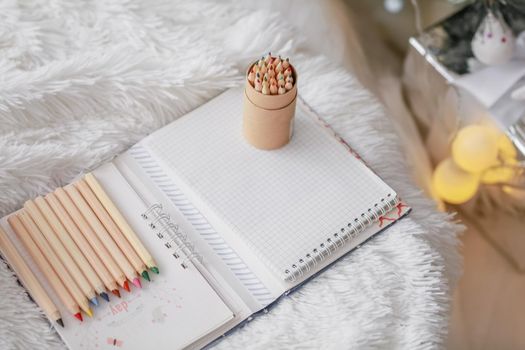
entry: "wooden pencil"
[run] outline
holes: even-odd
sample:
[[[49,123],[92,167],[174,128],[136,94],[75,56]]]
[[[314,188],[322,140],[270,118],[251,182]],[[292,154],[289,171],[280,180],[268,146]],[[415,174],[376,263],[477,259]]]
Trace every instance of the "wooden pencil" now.
[[[149,252],[145,247],[132,228],[105,191],[100,183],[92,173],[88,173],[85,177],[85,180],[119,228],[122,233],[135,250],[142,260],[145,265],[152,271],[158,274],[159,272],[158,266]]]
[[[104,300],[109,301],[109,297],[105,291],[104,285],[110,291],[116,288],[116,282],[111,277],[108,270],[72,220],[56,196],[52,193],[45,196],[45,200],[54,213],[56,218],[60,221],[69,236],[75,243],[78,248],[86,258],[86,262],[94,273],[96,278],[87,276],[91,271],[84,271],[90,282],[97,292]]]
[[[5,258],[33,299],[47,315],[50,319],[64,327],[64,324],[60,312],[49,296],[19,253],[4,231],[0,227],[0,250]]]
[[[54,231],[56,235],[65,248],[88,281],[90,285],[95,291],[99,295],[106,300],[108,297],[105,291],[104,284],[87,259],[82,251],[81,251],[49,204],[43,197],[37,197],[34,201],[41,212]],[[92,302],[98,306],[98,302],[96,298]]]
[[[82,321],[82,318],[79,307],[55,271],[44,256],[31,237],[30,233],[27,230],[20,219],[17,215],[10,215],[7,220],[11,227],[23,244],[39,268],[51,285],[51,286],[64,305],[73,316]]]
[[[81,179],[74,184],[81,193],[84,198],[95,213],[98,218],[117,245],[138,274],[140,276],[147,268],[114,222],[110,216],[86,182]],[[132,281],[133,284],[139,288],[141,288],[140,278],[135,277]]]
[[[87,210],[91,210],[87,204],[88,203],[82,203],[82,196],[74,189],[71,197],[62,187],[55,190],[54,194],[80,231],[83,236],[89,243],[111,275],[112,280],[107,282],[112,286],[111,292],[120,297],[117,286],[114,286],[115,280],[119,285],[123,286],[126,279],[124,274],[109,252],[94,231],[91,225],[85,220],[84,215],[90,216]],[[77,206],[71,199],[76,197]],[[85,211],[82,214],[79,208]],[[94,214],[89,217],[93,218]]]
[[[65,190],[91,227],[101,241],[109,252],[125,276],[131,281],[137,278],[136,274],[133,268],[126,258],[125,256],[104,227],[86,200],[74,185],[71,184],[64,187]],[[131,290],[126,280],[120,285],[129,292]]]
[[[79,306],[88,316],[92,317],[92,312],[89,306],[87,298],[85,296],[53,250],[40,230],[29,214],[24,210],[17,214],[29,234],[49,263],[53,268],[73,298]]]
[[[96,296],[94,289],[83,274],[68,251],[64,246],[40,210],[35,203],[36,202],[30,200],[24,204],[24,208],[32,218],[52,248],[55,253],[60,259],[71,276],[85,296],[89,299],[92,304],[97,305]]]

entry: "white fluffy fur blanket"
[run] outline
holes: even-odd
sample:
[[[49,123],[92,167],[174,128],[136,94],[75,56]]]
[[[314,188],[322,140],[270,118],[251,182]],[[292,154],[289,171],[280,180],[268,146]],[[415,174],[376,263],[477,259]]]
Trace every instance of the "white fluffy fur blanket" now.
[[[269,50],[292,56],[301,73],[299,90],[304,99],[328,120],[364,158],[415,209],[409,216],[343,260],[282,302],[268,314],[258,318],[219,343],[217,348],[401,348],[435,348],[443,345],[446,335],[451,287],[458,275],[457,228],[446,215],[436,212],[432,203],[412,183],[390,121],[377,101],[347,72],[336,67],[327,58],[313,55],[299,29],[288,25],[285,17],[265,10],[248,10],[241,2],[165,1],[128,0],[104,2],[38,1],[7,1],[0,2],[0,213],[4,215],[20,207],[24,201],[69,182],[75,175],[98,166],[161,126],[173,120],[227,88],[240,84],[246,62]],[[3,263],[0,263],[0,349],[59,349],[64,345]],[[316,67],[315,72],[304,67]]]

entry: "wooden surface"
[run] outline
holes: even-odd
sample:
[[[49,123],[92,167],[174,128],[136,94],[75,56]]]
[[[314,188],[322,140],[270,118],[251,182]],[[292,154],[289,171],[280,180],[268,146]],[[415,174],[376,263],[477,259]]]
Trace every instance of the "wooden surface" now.
[[[495,249],[486,240],[473,225],[463,221],[467,226],[467,230],[463,235],[464,272],[454,293],[450,320],[448,348],[465,350],[476,349],[525,349],[525,274],[520,273]],[[414,176],[422,188],[427,187],[430,174],[430,168],[427,156],[420,155],[418,151],[425,151],[421,141],[414,134],[411,124],[414,119],[411,111],[406,105],[401,86],[403,51],[409,36],[413,34],[413,14],[392,15],[384,13],[381,2],[359,1],[347,1],[350,8],[348,15],[351,19],[353,36],[348,36],[348,45],[355,49],[349,51],[350,68],[365,87],[369,89],[381,100],[400,132],[405,138],[405,147],[407,158],[412,167]],[[525,217],[519,221],[499,216],[483,222],[478,221],[486,230],[490,230],[489,236],[512,254],[520,266],[525,260]],[[442,16],[446,14],[423,10],[424,15],[430,13],[434,16]],[[426,86],[430,93],[436,90],[436,86]],[[424,23],[428,24],[430,19],[424,16]],[[412,10],[407,7],[404,12]],[[411,6],[406,1],[405,6]]]
[[[454,294],[449,331],[449,349],[525,349],[525,274],[521,273],[500,254],[497,250],[492,247],[479,231],[467,222],[465,222],[469,227],[463,237],[464,273]],[[525,234],[525,222],[520,225],[515,226],[512,233],[517,241],[521,240]],[[505,236],[508,241],[511,234],[507,232]]]

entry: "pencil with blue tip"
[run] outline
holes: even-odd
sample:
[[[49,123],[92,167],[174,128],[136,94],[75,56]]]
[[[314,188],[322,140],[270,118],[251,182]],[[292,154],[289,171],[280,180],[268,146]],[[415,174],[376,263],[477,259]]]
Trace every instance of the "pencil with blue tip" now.
[[[45,196],[45,199],[65,228],[70,236],[75,242],[86,258],[99,278],[101,283],[92,282],[95,289],[104,300],[109,301],[109,296],[105,291],[104,286],[109,291],[119,289],[115,281],[111,276],[108,270],[75,223],[57,197],[53,192]]]

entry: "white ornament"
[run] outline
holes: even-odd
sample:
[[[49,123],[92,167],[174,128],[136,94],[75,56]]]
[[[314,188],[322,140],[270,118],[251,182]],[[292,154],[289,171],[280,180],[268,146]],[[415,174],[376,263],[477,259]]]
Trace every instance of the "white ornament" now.
[[[511,30],[502,18],[497,18],[490,10],[478,29],[471,43],[471,47],[474,55],[478,60],[487,65],[495,65],[504,63],[511,59],[514,53],[515,43],[515,38]]]
[[[388,12],[396,14],[402,11],[404,6],[404,0],[384,0],[384,7]]]

